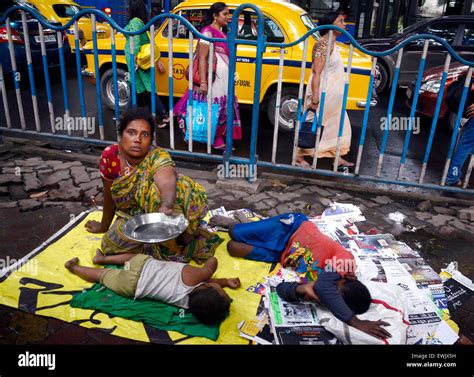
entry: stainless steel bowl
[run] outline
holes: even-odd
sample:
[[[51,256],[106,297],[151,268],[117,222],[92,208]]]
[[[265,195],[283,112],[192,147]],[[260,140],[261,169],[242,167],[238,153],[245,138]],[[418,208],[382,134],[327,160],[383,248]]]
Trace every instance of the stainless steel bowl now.
[[[189,222],[183,215],[175,216],[170,216],[160,213],[147,213],[145,214],[138,215],[127,221],[123,229],[125,236],[129,239],[143,243],[157,243],[166,241],[177,237],[187,229]]]

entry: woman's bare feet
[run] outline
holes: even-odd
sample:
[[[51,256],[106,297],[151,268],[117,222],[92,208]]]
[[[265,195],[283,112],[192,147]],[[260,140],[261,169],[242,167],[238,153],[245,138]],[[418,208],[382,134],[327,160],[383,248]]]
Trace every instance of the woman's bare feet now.
[[[99,265],[103,264],[104,259],[105,257],[102,253],[100,249],[99,248],[96,250],[96,254],[93,258],[93,263]]]
[[[67,261],[64,266],[65,266],[65,268],[72,272],[73,272],[74,267],[76,267],[79,263],[79,258],[75,257]]]
[[[338,167],[353,167],[354,165],[355,164],[346,160],[341,157],[339,157],[338,163]]]
[[[301,167],[308,167],[311,165],[303,158],[305,157],[297,157],[295,161],[295,165]]]

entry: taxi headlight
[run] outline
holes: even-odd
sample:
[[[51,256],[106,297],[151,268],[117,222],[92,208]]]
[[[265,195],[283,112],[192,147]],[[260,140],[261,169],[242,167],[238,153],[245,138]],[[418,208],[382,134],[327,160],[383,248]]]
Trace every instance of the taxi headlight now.
[[[439,80],[430,80],[421,85],[421,86],[420,90],[429,92],[434,93],[438,93],[440,88],[441,81]]]

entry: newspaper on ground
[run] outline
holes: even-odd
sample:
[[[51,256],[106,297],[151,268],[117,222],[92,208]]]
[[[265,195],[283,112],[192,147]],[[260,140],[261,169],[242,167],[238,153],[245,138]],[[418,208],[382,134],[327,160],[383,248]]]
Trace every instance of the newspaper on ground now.
[[[244,338],[248,339],[257,344],[265,345],[269,345],[273,344],[274,338],[271,332],[269,320],[268,315],[266,311],[262,311],[256,318],[248,320],[241,321],[238,325],[239,335]]]
[[[340,222],[348,221],[355,222],[364,221],[366,220],[358,206],[352,204],[348,204],[342,203],[334,202],[329,205],[322,214],[321,217],[328,220]]]
[[[469,279],[457,270],[457,265],[455,262],[451,262],[446,269],[442,269],[440,276],[443,281],[443,286],[445,291],[448,309],[454,311],[458,310],[463,304],[473,296],[474,292],[474,283]]]
[[[407,333],[407,344],[453,344],[458,338],[456,325],[450,319],[449,310],[455,310],[474,294],[474,284],[457,270],[453,263],[439,275],[428,265],[418,252],[403,242],[397,241],[393,234],[360,234],[354,222],[365,220],[359,208],[353,204],[333,203],[321,215],[310,219],[322,233],[333,239],[351,252],[356,260],[357,276],[366,280],[395,284],[404,291],[407,302],[407,314],[410,324]],[[294,270],[279,266],[259,282],[246,289],[251,292],[262,295],[267,311],[271,329],[277,344],[334,344],[338,342],[334,335],[323,328],[317,317],[314,303],[289,303],[281,299],[276,292],[276,286],[283,281],[302,281],[300,277]],[[221,206],[216,213],[233,218],[233,211],[227,211]],[[263,218],[249,210],[243,208],[246,217],[256,219]],[[242,323],[238,330],[243,329],[247,336],[252,336],[246,330],[253,322],[248,324]]]
[[[339,344],[338,339],[330,332],[325,329],[319,322],[316,312],[316,307],[314,303],[305,302],[291,303],[284,300],[276,294],[276,287],[268,283],[266,290],[265,302],[269,315],[272,332],[274,335],[276,344],[287,345],[310,345]]]

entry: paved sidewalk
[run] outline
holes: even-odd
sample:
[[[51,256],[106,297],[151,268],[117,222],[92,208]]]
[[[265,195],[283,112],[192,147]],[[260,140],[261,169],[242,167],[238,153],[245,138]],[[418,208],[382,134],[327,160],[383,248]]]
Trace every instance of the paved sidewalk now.
[[[311,216],[319,214],[333,201],[351,203],[359,206],[367,220],[356,224],[361,232],[376,231],[380,233],[390,233],[419,251],[428,263],[438,272],[451,261],[458,261],[460,271],[471,279],[474,279],[474,256],[471,245],[474,240],[474,208],[446,199],[432,201],[407,200],[384,195],[352,192],[310,183],[298,182],[293,178],[268,175],[259,181],[259,189],[237,181],[225,182],[218,181],[215,172],[185,168],[178,166],[178,172],[191,176],[208,190],[210,208],[224,206],[227,210],[249,208],[263,215],[271,216],[291,211],[301,211]],[[68,222],[72,216],[102,203],[102,186],[98,171],[92,163],[69,162],[39,157],[29,158],[11,150],[0,155],[0,220],[3,225],[0,231],[0,256],[18,259],[29,253]],[[120,338],[53,319],[32,315],[0,305],[0,344],[139,344],[135,341]],[[461,328],[461,333],[474,341],[474,297],[452,316]],[[401,224],[389,219],[389,214],[398,213],[406,216]]]

